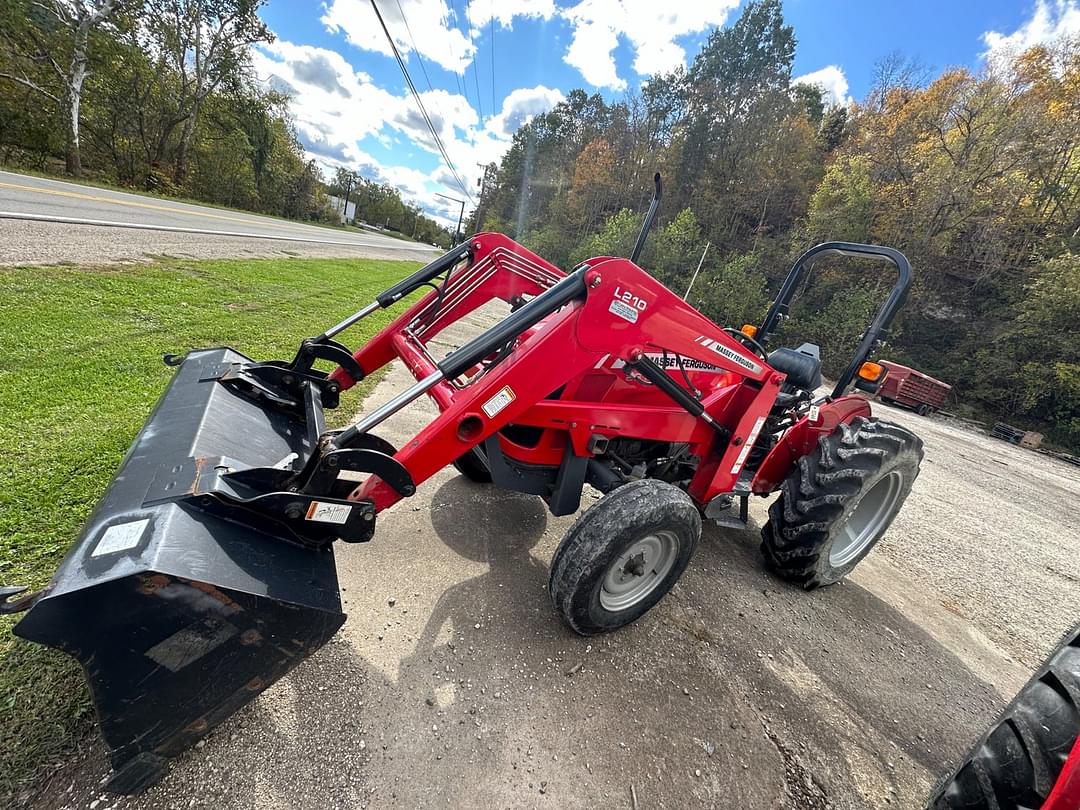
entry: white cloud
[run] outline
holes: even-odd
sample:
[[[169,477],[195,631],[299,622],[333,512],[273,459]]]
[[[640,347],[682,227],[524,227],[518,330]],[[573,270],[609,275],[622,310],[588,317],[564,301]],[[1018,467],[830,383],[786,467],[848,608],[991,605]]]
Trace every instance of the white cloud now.
[[[852,99],[848,93],[849,86],[845,74],[839,66],[830,65],[816,71],[792,79],[792,84],[805,84],[818,87],[822,92],[826,106],[838,105],[846,106],[852,103]]]
[[[519,88],[514,90],[504,98],[501,111],[488,122],[487,127],[493,133],[510,138],[522,126],[536,115],[549,111],[564,99],[563,92],[541,85],[531,88]]]
[[[467,5],[467,19],[458,19],[457,9],[443,0],[378,0],[379,8],[386,26],[404,58],[416,50],[420,56],[461,75],[476,56],[475,40],[493,19],[503,28],[511,29],[515,18],[550,20],[556,13],[555,0],[494,0],[475,2]],[[392,52],[369,0],[327,0],[320,20],[331,33],[343,32],[349,42],[359,48],[392,57]],[[470,30],[467,37],[457,25],[467,25]]]
[[[1010,35],[995,31],[986,31],[982,38],[987,50],[982,55],[991,65],[1020,53],[1027,49],[1040,44],[1046,44],[1063,37],[1080,36],[1080,4],[1075,0],[1037,0],[1033,16]]]
[[[555,14],[554,0],[500,0],[496,2],[492,0],[489,2],[473,2],[468,7],[467,14],[468,22],[474,29],[481,30],[494,18],[503,28],[511,29],[514,17],[532,18],[548,20]]]
[[[625,38],[636,53],[632,67],[638,75],[649,76],[669,71],[685,64],[686,56],[684,49],[675,42],[676,38],[723,24],[731,10],[738,6],[740,0],[716,0],[710,3],[699,0],[582,0],[574,6],[559,10],[560,15],[569,21],[573,30],[571,43],[563,60],[579,70],[587,82],[595,86],[620,90],[626,88],[626,81],[617,74],[614,53],[620,37]]]
[[[339,148],[369,135],[377,135],[386,120],[395,116],[401,108],[400,98],[374,85],[366,74],[356,72],[338,52],[307,45],[299,45],[279,39],[274,42],[252,50],[251,54],[256,75],[292,94],[291,107],[301,132],[332,147]]]
[[[614,52],[623,38],[634,51],[633,69],[639,76],[653,76],[686,64],[686,51],[674,40],[722,24],[741,0],[665,0],[581,0],[567,8],[558,8],[553,0],[496,0],[473,2],[467,6],[467,19],[458,19],[455,9],[444,0],[378,0],[381,14],[400,52],[405,57],[414,52],[448,70],[462,75],[477,53],[474,39],[482,34],[492,21],[509,30],[516,18],[549,20],[558,15],[570,23],[572,38],[563,60],[580,71],[590,85],[618,90],[626,88],[626,81],[617,74]],[[354,46],[389,56],[393,54],[368,0],[327,0],[321,21],[331,33],[342,33]],[[468,37],[457,25],[469,26]]]
[[[462,74],[475,54],[475,46],[459,29],[451,25],[452,11],[444,0],[382,0],[379,4],[380,11],[390,33],[403,57],[415,49],[423,57],[450,71]],[[343,32],[350,43],[360,48],[393,57],[392,51],[369,0],[330,0],[320,21],[332,32]]]
[[[330,175],[339,165],[360,171],[365,176],[397,187],[405,199],[420,205],[449,226],[456,225],[457,213],[450,217],[446,202],[432,196],[436,190],[460,198],[463,191],[443,164],[437,148],[411,94],[396,95],[375,85],[369,76],[356,70],[336,51],[280,40],[251,50],[256,74],[264,81],[291,94],[290,108],[307,153]],[[476,182],[483,170],[480,166],[500,159],[510,145],[513,134],[519,126],[563,100],[562,92],[542,85],[531,88],[517,88],[505,97],[500,111],[483,123],[466,97],[440,89],[420,94],[433,124],[470,193],[476,197]],[[441,165],[429,174],[410,167],[384,164],[360,148],[359,142],[370,135],[388,149],[400,145],[403,138],[438,158]]]

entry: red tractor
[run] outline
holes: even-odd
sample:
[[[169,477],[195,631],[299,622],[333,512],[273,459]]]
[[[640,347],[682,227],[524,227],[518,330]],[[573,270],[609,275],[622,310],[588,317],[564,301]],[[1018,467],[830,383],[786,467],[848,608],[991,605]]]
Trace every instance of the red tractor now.
[[[923,443],[904,427],[873,418],[866,399],[847,395],[853,385],[872,393],[885,373],[870,357],[904,301],[913,276],[905,256],[892,248],[836,242],[814,246],[796,261],[760,327],[723,328],[713,323],[635,264],[659,202],[658,189],[631,258],[596,257],[565,273],[500,233],[480,233],[377,297],[374,302],[317,337],[304,340],[292,361],[256,362],[226,347],[166,357],[178,371],[78,541],[47,588],[7,604],[7,611],[31,608],[15,630],[25,638],[65,650],[84,664],[115,770],[111,789],[136,792],[159,776],[165,763],[323,644],[343,623],[331,544],[371,540],[378,515],[450,463],[474,480],[542,497],[556,516],[577,512],[586,483],[605,494],[570,529],[552,559],[549,590],[558,613],[580,634],[613,630],[643,615],[671,589],[690,561],[705,519],[745,528],[748,497],[778,494],[761,535],[764,560],[777,575],[809,589],[838,582],[873,548],[900,509],[919,471]],[[816,346],[767,349],[812,263],[826,256],[866,257],[892,263],[898,279],[830,394],[820,394],[821,363]],[[327,430],[322,413],[356,382],[399,358],[417,383],[344,430]],[[431,354],[432,340],[449,325],[496,299],[509,306],[507,317],[443,358]],[[439,415],[399,449],[372,433],[379,424],[425,394],[439,406]],[[432,289],[354,354],[334,338],[366,316],[427,285]],[[336,365],[330,374],[314,367],[317,360]]]

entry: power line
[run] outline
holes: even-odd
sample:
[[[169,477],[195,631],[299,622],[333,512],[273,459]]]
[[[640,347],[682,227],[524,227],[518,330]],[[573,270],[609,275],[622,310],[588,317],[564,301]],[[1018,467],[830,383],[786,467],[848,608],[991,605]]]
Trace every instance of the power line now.
[[[434,88],[428,74],[424,60],[417,46],[405,13],[401,4],[400,0],[395,0],[397,6],[411,43],[421,67],[425,80],[430,92],[434,95]],[[439,107],[437,99],[433,99],[437,114],[444,118]]]
[[[492,16],[489,21],[489,28],[491,44],[491,80],[492,102],[492,115],[496,115],[495,110],[497,109],[495,87],[495,30],[494,25],[495,19],[494,10],[492,7],[490,10]]]
[[[391,35],[375,0],[371,0],[374,11],[388,41],[398,64],[437,146],[447,166],[462,192],[469,199],[470,203],[474,202],[466,184],[462,179],[447,152],[442,140],[433,124],[396,45]]]
[[[468,103],[467,83],[463,74],[460,77],[455,70],[454,72],[456,84],[459,94],[464,96]],[[450,0],[450,5],[456,21],[458,17],[458,13],[455,0]],[[448,45],[452,58],[456,61],[456,54],[448,37]]]
[[[475,55],[476,49],[472,35],[472,28],[469,18],[470,4],[470,0],[466,0],[466,25],[469,35],[469,39],[470,45],[473,49],[473,57],[471,61],[473,70],[476,95],[479,115],[482,122],[483,116],[482,106]]]
[[[425,80],[430,91],[435,92],[426,69],[425,63],[413,36],[406,16],[401,5],[400,0],[396,0],[396,4],[407,32],[414,51],[420,64]]]

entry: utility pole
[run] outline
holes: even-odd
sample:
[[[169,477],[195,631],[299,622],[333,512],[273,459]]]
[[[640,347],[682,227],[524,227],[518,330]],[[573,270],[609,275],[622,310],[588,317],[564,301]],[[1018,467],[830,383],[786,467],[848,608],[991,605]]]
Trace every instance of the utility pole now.
[[[345,192],[343,214],[343,220],[345,224],[348,224],[348,209],[349,199],[355,178],[355,174],[349,172],[348,179]]]
[[[439,193],[435,193],[436,196],[455,202],[460,203],[461,207],[456,231],[453,238],[451,247],[457,246],[461,237],[461,230],[465,204],[465,201]]]
[[[475,216],[475,228],[478,232],[482,226],[482,213],[486,188],[486,183],[488,172],[488,164],[477,163],[476,165],[484,170],[477,184],[480,186],[479,202]]]

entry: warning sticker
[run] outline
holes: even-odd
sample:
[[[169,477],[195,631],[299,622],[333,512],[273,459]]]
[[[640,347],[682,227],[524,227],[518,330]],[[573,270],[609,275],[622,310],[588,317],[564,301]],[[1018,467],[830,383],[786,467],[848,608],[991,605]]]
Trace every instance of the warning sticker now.
[[[493,418],[502,410],[515,400],[516,396],[509,386],[505,386],[482,406],[483,410],[489,418]]]
[[[731,474],[737,474],[742,467],[754,444],[765,421],[765,417],[759,417],[756,421],[731,470]]]
[[[102,535],[91,554],[92,558],[128,550],[138,546],[144,532],[150,521],[146,518],[109,527]]]
[[[619,300],[613,300],[609,306],[609,312],[629,322],[636,323],[638,319],[638,310],[630,306]]]
[[[812,424],[817,423],[819,419],[820,415],[820,409],[818,405],[812,405],[809,410],[808,415],[808,422]]]
[[[346,524],[353,507],[349,505],[314,501],[310,505],[306,516],[307,520],[327,523],[340,524]]]

